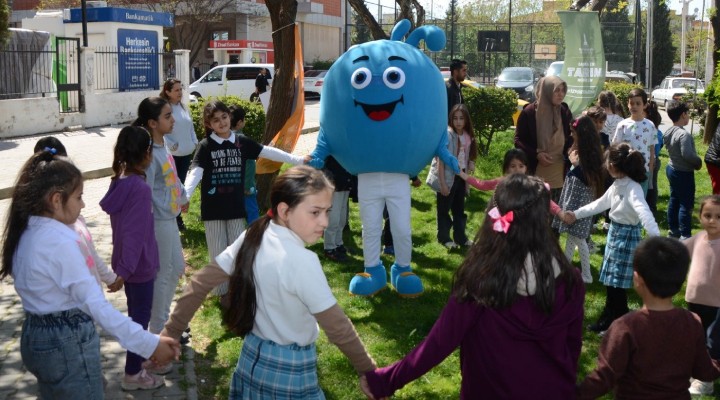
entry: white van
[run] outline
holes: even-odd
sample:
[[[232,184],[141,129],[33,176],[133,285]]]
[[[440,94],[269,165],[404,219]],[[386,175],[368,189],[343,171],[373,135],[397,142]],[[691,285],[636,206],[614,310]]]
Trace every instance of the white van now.
[[[274,68],[273,64],[228,64],[214,67],[206,73],[199,79],[191,84],[188,88],[189,93],[198,97],[202,97],[234,95],[247,100],[255,90],[255,80],[259,73],[261,68],[266,68],[270,73],[270,78],[274,77]],[[271,85],[272,80],[268,78],[268,81]]]

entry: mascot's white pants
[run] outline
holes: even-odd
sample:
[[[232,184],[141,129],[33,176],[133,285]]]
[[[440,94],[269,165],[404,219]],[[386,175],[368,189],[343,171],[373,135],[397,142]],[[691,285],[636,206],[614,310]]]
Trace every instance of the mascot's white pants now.
[[[386,205],[389,215],[395,253],[395,263],[400,266],[410,266],[412,249],[410,211],[411,206],[409,178],[408,174],[378,172],[358,174],[358,194],[361,220],[363,228],[362,232],[364,264],[367,268],[380,265],[381,241],[383,226],[383,210]]]

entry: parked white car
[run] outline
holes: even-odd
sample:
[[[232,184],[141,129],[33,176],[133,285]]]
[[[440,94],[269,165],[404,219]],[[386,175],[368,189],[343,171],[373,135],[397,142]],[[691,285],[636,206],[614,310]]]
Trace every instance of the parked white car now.
[[[228,64],[214,67],[206,73],[198,80],[189,85],[188,90],[191,94],[197,97],[202,97],[234,95],[247,100],[255,90],[255,80],[259,73],[261,68],[265,68],[269,70],[271,77],[274,76],[274,68],[273,64]],[[271,79],[267,79],[269,83],[272,84]],[[271,91],[270,86],[267,91]]]
[[[315,97],[320,97],[325,75],[327,74],[327,70],[310,70],[304,72],[304,92],[306,98]]]
[[[667,76],[661,83],[651,94],[651,99],[659,106],[667,107],[668,102],[675,100],[679,100],[684,95],[689,93],[691,94],[697,88],[696,94],[699,96],[704,93],[704,86],[703,82],[695,78]]]

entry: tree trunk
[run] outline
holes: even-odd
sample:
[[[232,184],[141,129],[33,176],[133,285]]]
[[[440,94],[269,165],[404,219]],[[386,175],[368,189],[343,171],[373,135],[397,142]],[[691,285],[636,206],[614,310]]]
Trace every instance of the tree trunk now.
[[[272,82],[272,93],[262,141],[265,145],[269,143],[286,122],[291,114],[294,97],[294,77],[295,43],[294,26],[297,10],[297,0],[267,0],[266,5],[270,15],[273,33],[273,44],[275,51],[275,72]],[[278,173],[258,175],[257,179],[258,197],[258,203],[261,208],[269,208],[269,195],[271,184]]]
[[[382,28],[377,22],[366,6],[364,0],[348,0],[351,6],[358,15],[359,15],[370,31],[372,35],[374,40],[387,39],[389,38],[388,34],[384,32]]]
[[[718,114],[719,110],[717,105],[714,104],[709,106],[705,124],[704,139],[703,137],[704,143],[709,144],[713,137],[718,125]],[[717,69],[718,62],[720,61],[720,56],[718,52],[720,49],[720,18],[716,12],[710,16],[710,22],[714,32],[715,32],[713,44],[713,50],[712,54],[713,66]],[[715,8],[720,10],[720,0],[714,0]],[[717,76],[719,71],[715,71],[713,75]]]

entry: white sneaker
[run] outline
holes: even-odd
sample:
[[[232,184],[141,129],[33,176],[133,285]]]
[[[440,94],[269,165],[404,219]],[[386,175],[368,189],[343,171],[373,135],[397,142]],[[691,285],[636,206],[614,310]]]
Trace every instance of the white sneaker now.
[[[158,388],[165,385],[164,379],[147,372],[144,368],[139,373],[132,375],[125,374],[121,384],[122,389],[127,391],[134,390],[149,390]]]
[[[155,375],[165,375],[171,372],[173,368],[173,364],[174,363],[170,362],[165,365],[161,366],[156,366],[151,360],[147,360],[142,363],[142,368],[148,372]]]
[[[454,249],[459,247],[459,245],[452,241],[448,241],[450,242],[447,242],[443,245],[448,249]]]
[[[679,238],[680,241],[683,241],[689,239],[689,237],[681,236]]]
[[[694,379],[689,388],[689,393],[692,395],[709,395],[713,394],[714,390],[714,382],[710,381],[711,382],[706,382]]]

